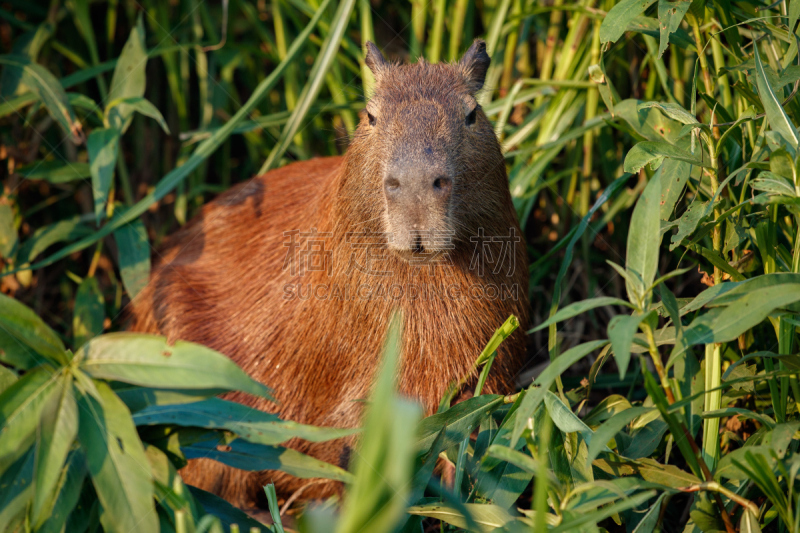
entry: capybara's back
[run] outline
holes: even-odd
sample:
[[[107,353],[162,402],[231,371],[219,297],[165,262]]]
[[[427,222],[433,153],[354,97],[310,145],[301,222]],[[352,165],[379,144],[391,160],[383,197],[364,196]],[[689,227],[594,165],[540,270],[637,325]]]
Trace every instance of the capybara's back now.
[[[401,393],[421,402],[430,415],[450,384],[474,375],[473,363],[496,328],[514,313],[524,326],[502,345],[485,390],[510,393],[525,350],[524,328],[528,315],[526,253],[508,188],[505,163],[492,127],[473,96],[482,86],[489,61],[483,42],[477,41],[458,64],[388,64],[374,45],[368,44],[367,63],[376,77],[375,89],[346,155],[291,164],[233,188],[204,207],[196,218],[168,239],[156,257],[150,285],[132,302],[132,329],[202,343],[229,356],[252,376],[272,388],[279,405],[241,394],[228,397],[298,422],[322,426],[353,427],[359,425],[363,400],[368,398],[390,316],[399,307],[404,320],[403,352],[398,384]],[[273,472],[245,472],[202,460],[192,462],[181,472],[187,482],[218,494],[239,506],[253,503],[265,483],[272,481],[283,494],[303,488],[302,498],[323,497],[339,489],[334,482],[312,482]],[[316,444],[293,440],[289,446],[346,468],[352,438]]]

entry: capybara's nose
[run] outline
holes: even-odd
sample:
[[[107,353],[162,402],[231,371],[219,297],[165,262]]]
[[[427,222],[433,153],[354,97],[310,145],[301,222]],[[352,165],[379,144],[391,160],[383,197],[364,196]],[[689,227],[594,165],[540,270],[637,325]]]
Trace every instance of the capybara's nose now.
[[[401,171],[389,174],[384,180],[384,189],[387,201],[391,203],[400,202],[409,202],[415,204],[436,204],[445,203],[449,200],[452,190],[452,179],[440,173],[435,173],[431,175],[419,174],[415,175]]]

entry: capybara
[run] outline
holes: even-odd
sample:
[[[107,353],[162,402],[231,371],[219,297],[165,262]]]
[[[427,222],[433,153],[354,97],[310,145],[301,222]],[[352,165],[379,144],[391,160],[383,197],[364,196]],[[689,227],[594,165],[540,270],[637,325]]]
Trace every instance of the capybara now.
[[[513,313],[523,326],[501,346],[484,391],[509,394],[525,354],[525,328],[528,317],[528,270],[526,251],[510,194],[504,158],[494,130],[474,96],[482,87],[490,61],[484,42],[477,40],[457,64],[397,64],[386,61],[374,44],[367,43],[366,63],[375,76],[374,89],[346,154],[290,164],[234,187],[203,207],[196,217],[167,240],[156,258],[149,286],[132,302],[130,329],[204,344],[230,357],[250,375],[273,389],[279,404],[240,393],[226,397],[307,425],[357,427],[379,363],[388,323],[394,309],[401,309],[404,325],[398,388],[401,393],[421,403],[427,414],[432,414],[449,385],[466,377],[474,384],[476,359],[495,330]],[[310,482],[277,472],[247,472],[199,459],[180,471],[187,483],[215,492],[240,507],[254,504],[265,483],[274,482],[279,492],[288,495]],[[295,439],[288,446],[346,468],[354,438],[314,444]],[[326,497],[341,489],[337,482],[317,482],[302,492],[302,499]]]

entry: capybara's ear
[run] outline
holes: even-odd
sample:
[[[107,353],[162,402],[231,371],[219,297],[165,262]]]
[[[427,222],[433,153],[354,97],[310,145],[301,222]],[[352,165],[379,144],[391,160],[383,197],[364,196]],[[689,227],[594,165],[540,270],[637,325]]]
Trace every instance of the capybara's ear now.
[[[485,41],[478,39],[477,38],[461,59],[459,65],[464,71],[470,86],[470,92],[474,94],[480,90],[483,86],[488,68],[492,59],[487,55]]]
[[[365,63],[372,73],[377,77],[380,71],[384,69],[388,64],[384,57],[376,45],[368,40],[365,46],[366,50]]]

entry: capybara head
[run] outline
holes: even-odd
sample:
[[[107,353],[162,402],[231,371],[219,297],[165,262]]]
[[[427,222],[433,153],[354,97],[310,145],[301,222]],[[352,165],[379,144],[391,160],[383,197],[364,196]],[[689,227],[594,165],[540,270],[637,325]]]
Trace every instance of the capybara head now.
[[[430,64],[421,59],[417,64],[401,65],[387,62],[373,43],[367,43],[366,63],[375,76],[375,86],[351,146],[351,152],[358,153],[365,187],[372,189],[370,196],[381,205],[380,225],[389,249],[406,259],[419,252],[437,252],[470,244],[470,239],[484,223],[497,219],[497,213],[509,193],[503,157],[492,126],[474,96],[483,86],[490,60],[483,41],[477,40],[458,63]]]

